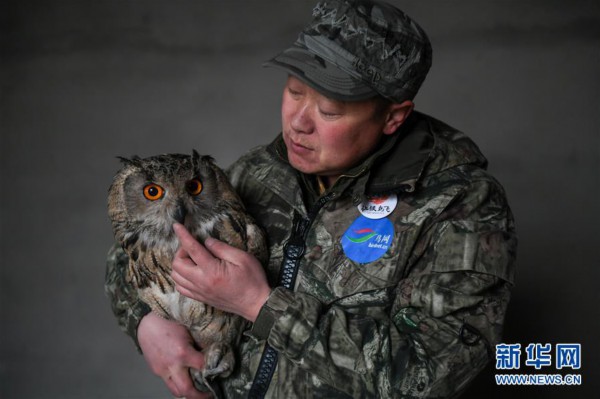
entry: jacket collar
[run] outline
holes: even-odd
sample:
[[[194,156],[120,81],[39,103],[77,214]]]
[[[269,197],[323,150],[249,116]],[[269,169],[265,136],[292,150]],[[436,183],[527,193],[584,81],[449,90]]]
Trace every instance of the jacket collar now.
[[[384,194],[401,191],[412,191],[431,150],[433,143],[430,134],[425,130],[414,131],[415,124],[419,118],[415,118],[411,115],[398,131],[391,135],[384,137],[382,142],[376,151],[359,164],[351,168],[341,175],[338,180],[330,190],[340,194],[350,188],[352,195],[356,202],[363,200],[365,196]],[[275,140],[267,147],[268,151],[280,161],[289,165],[287,155],[287,149],[280,133]],[[310,177],[299,174],[304,183],[312,181]],[[386,162],[387,159],[394,159],[394,162]]]
[[[485,168],[487,161],[473,142],[461,132],[437,120],[419,112],[414,111],[396,133],[385,137],[377,150],[362,162],[344,173],[329,190],[339,194],[348,190],[357,204],[368,196],[415,191],[419,182],[426,175],[431,175],[459,165],[472,164]],[[267,148],[270,154],[280,161],[288,165],[287,150],[281,134]],[[305,182],[311,181],[309,177],[300,174],[300,181]],[[298,173],[290,165],[291,175]]]

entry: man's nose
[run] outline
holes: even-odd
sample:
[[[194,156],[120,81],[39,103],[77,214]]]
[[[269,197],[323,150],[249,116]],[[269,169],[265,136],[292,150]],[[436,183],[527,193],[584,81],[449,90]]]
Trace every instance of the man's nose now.
[[[314,123],[309,104],[303,103],[296,109],[291,120],[291,126],[294,131],[298,133],[305,133],[307,134],[312,132],[314,127]]]

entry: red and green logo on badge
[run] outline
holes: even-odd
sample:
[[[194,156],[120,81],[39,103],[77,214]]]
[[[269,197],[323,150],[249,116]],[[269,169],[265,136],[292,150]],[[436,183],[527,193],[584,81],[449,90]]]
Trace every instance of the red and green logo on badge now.
[[[372,262],[382,257],[388,250],[392,243],[394,236],[394,227],[392,223],[386,216],[392,213],[397,204],[397,197],[393,195],[382,197],[372,197],[358,206],[358,209],[361,214],[351,225],[346,231],[342,237],[341,242],[344,252],[349,259],[359,263],[367,263]]]

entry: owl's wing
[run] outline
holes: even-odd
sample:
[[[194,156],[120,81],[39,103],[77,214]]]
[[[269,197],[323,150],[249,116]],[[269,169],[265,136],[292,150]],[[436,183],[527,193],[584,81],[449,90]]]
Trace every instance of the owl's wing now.
[[[174,284],[170,275],[171,269],[172,255],[156,249],[148,249],[144,252],[141,252],[137,258],[130,258],[129,275],[131,276],[133,285],[137,287],[140,298],[152,308],[155,312],[164,317],[169,318],[174,318],[170,311],[169,294],[174,292]]]

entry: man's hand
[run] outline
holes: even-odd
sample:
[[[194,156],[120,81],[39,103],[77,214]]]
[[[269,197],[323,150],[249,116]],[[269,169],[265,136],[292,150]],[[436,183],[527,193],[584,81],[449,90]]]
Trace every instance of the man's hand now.
[[[171,393],[176,397],[184,397],[188,399],[203,399],[212,397],[209,393],[203,393],[196,390],[189,373],[189,368],[202,369],[204,365],[204,355],[194,347],[193,340],[186,328],[175,322],[167,320],[151,312],[142,319],[138,328],[138,340],[145,359],[154,373],[163,379]]]
[[[254,322],[261,308],[266,301],[271,291],[261,264],[253,255],[212,238],[207,238],[203,246],[194,239],[183,225],[176,223],[173,227],[180,241],[180,247],[175,255],[172,265],[172,277],[176,285],[176,289],[183,295],[211,305],[219,309],[240,315],[248,320]]]

